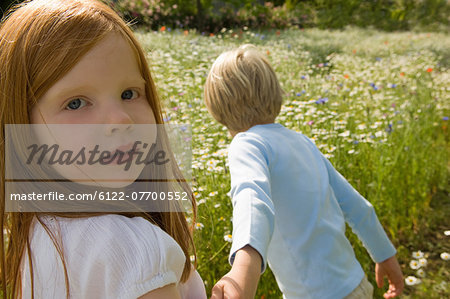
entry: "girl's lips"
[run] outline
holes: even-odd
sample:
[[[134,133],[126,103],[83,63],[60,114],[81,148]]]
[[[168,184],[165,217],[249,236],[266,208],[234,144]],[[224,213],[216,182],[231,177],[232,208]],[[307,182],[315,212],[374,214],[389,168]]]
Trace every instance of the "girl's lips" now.
[[[131,151],[133,148],[133,144],[131,141],[130,143],[123,145],[120,146],[113,151],[113,152],[117,152],[118,151],[126,153],[127,152]]]

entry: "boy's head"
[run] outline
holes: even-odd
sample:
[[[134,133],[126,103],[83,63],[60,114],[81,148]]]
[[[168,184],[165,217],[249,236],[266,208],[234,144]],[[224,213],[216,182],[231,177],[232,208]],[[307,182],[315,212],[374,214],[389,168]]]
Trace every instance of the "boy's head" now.
[[[282,90],[276,75],[265,56],[256,50],[255,46],[249,45],[245,45],[234,50],[222,53],[216,60],[213,65],[206,81],[205,90],[205,102],[208,109],[212,116],[218,121],[227,127],[230,131],[235,133],[244,131],[257,124],[272,123],[280,112],[282,101]]]

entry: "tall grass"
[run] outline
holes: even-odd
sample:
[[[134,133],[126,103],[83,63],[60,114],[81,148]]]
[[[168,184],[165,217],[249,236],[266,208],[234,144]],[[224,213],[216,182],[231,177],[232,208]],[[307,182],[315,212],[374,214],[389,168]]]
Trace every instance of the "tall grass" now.
[[[314,139],[317,145],[354,187],[374,205],[380,220],[397,248],[405,275],[416,274],[408,267],[412,252],[424,248],[430,260],[428,267],[428,281],[424,278],[421,286],[406,286],[405,297],[418,298],[425,294],[429,298],[439,298],[448,293],[448,273],[436,250],[449,251],[447,240],[438,238],[447,227],[438,224],[448,215],[448,150],[449,82],[448,62],[450,42],[449,35],[434,33],[383,33],[378,31],[349,28],[343,31],[297,30],[251,32],[244,30],[224,30],[216,36],[202,36],[192,32],[166,32],[140,33],[139,37],[149,51],[149,56],[161,94],[165,100],[167,115],[170,122],[191,123],[193,128],[193,185],[199,206],[199,215],[195,240],[197,245],[199,262],[198,269],[209,291],[217,280],[229,270],[227,259],[230,247],[229,238],[232,231],[232,209],[229,196],[229,174],[226,166],[226,148],[232,137],[208,115],[203,103],[203,85],[209,68],[214,60],[221,52],[245,43],[252,43],[269,56],[286,93],[285,102],[277,121]],[[257,294],[258,298],[282,298],[271,272],[267,271],[261,278]],[[352,233],[347,231],[357,256],[370,279],[374,284],[374,266],[363,246]],[[375,297],[381,299],[382,290],[376,290]],[[426,246],[435,241],[434,246]]]

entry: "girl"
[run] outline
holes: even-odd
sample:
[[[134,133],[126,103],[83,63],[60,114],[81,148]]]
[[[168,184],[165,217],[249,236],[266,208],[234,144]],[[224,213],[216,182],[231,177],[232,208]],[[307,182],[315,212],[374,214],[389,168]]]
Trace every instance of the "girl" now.
[[[105,4],[92,0],[35,0],[23,3],[4,19],[0,28],[0,73],[1,153],[0,168],[5,170],[5,124],[102,124],[108,129],[107,134],[125,136],[137,124],[163,124],[159,98],[143,52],[131,31],[119,16]],[[6,298],[206,298],[205,291],[198,273],[192,269],[189,256],[194,244],[184,213],[180,212],[128,212],[107,213],[5,212],[5,175],[1,176],[0,222],[3,230],[1,245],[1,291]],[[195,220],[195,202],[186,183],[179,179],[176,187],[190,194]],[[181,210],[175,205],[172,210]],[[178,169],[171,170],[179,174]]]

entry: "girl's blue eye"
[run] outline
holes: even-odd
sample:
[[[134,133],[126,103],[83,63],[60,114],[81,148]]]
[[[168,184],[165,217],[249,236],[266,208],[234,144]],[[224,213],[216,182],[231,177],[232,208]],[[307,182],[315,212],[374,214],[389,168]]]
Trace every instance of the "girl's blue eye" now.
[[[74,99],[69,102],[66,107],[67,110],[75,110],[79,109],[84,106],[86,105],[86,101],[82,99],[78,98],[76,99]]]
[[[121,97],[124,100],[129,100],[137,98],[139,96],[137,92],[133,90],[129,89],[122,92]]]

